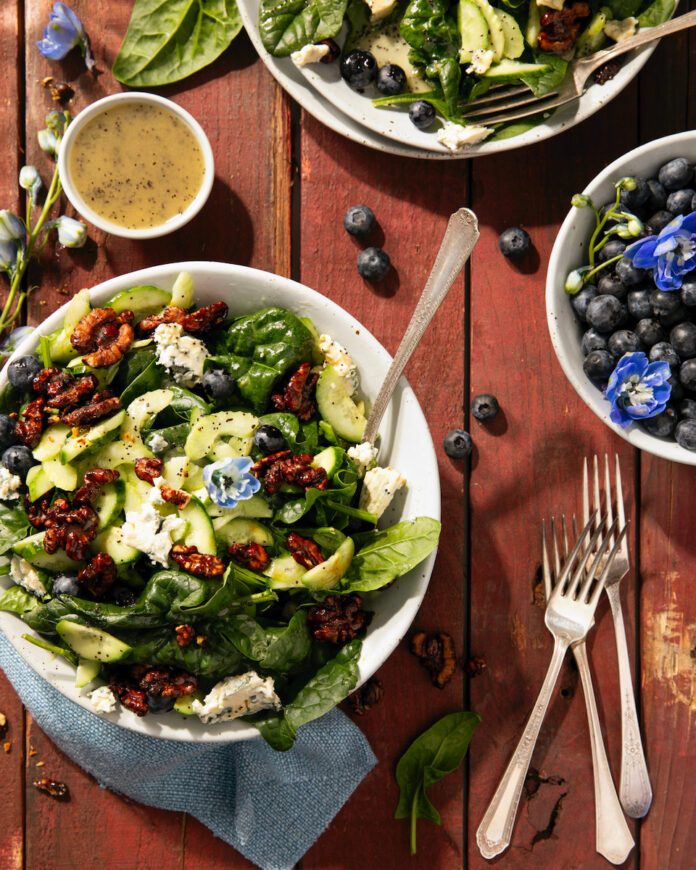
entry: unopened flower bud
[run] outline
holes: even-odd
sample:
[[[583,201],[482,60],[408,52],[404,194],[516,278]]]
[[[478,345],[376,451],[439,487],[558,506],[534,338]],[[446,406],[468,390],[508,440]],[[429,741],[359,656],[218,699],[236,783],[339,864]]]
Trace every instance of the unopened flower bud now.
[[[83,247],[87,239],[87,226],[82,222],[63,215],[58,218],[54,224],[58,232],[58,239],[60,244],[66,247],[73,248],[79,248]]]
[[[60,143],[52,131],[45,129],[38,132],[37,137],[40,148],[46,153],[55,158],[57,158]]]
[[[571,198],[571,203],[574,207],[578,208],[582,208],[587,207],[592,205],[591,199],[587,196],[583,194],[576,194]]]
[[[567,293],[574,295],[582,288],[584,281],[580,270],[573,270],[568,275],[564,286]]]
[[[7,209],[2,209],[0,212],[0,241],[5,242],[15,242],[19,241],[24,242],[26,238],[26,228],[21,219]]]
[[[18,252],[18,247],[16,243],[11,241],[0,241],[0,270],[10,273],[13,271],[17,260]]]
[[[623,189],[631,191],[637,187],[637,183],[634,177],[623,177],[616,185],[617,189]]]
[[[23,166],[20,171],[19,176],[19,183],[22,188],[30,192],[32,197],[36,197],[42,185],[42,181],[38,171],[35,166]]]
[[[58,138],[62,137],[66,129],[69,116],[67,112],[53,110],[47,114],[45,121],[47,128]]]

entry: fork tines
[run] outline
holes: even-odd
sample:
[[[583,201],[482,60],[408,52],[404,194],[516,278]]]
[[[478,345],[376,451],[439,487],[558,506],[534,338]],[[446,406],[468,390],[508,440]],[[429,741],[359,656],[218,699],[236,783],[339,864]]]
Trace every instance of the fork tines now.
[[[470,102],[464,108],[464,113],[467,120],[474,119],[481,123],[494,123],[498,115],[504,115],[506,119],[513,120],[515,110],[522,110],[524,115],[543,110],[547,102],[560,95],[557,90],[537,97],[525,84],[498,89],[493,93],[489,92]],[[495,117],[484,119],[486,115]]]

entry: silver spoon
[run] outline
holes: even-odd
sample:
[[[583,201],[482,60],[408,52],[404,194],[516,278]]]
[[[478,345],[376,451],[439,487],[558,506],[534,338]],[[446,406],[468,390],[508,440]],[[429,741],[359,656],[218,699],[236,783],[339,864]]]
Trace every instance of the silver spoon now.
[[[416,347],[459,273],[468,260],[479,237],[477,216],[468,208],[460,208],[449,219],[443,240],[426,284],[369,415],[363,436],[363,442],[374,443],[383,416],[401,375]]]

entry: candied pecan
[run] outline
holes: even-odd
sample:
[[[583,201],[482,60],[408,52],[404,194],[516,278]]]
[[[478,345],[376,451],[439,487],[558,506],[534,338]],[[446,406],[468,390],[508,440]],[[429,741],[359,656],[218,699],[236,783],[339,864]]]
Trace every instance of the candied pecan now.
[[[43,413],[45,402],[44,397],[38,397],[27,405],[20,415],[20,419],[15,423],[15,435],[24,444],[32,448],[36,446],[40,440],[43,429]]]
[[[326,64],[332,63],[334,61],[340,56],[341,50],[337,43],[332,38],[327,38],[318,42],[319,45],[326,45],[329,50],[327,54],[322,57],[320,62]]]
[[[83,357],[84,363],[93,368],[107,367],[115,364],[120,361],[131,345],[135,336],[133,328],[129,323],[124,323],[119,327],[117,335],[106,344],[89,354]]]
[[[314,399],[314,390],[319,374],[311,372],[311,367],[309,363],[303,363],[295,373],[290,377],[281,394],[271,395],[271,401],[276,411],[285,411],[293,413],[302,421],[307,421],[316,414],[317,409]]]
[[[196,632],[193,626],[187,624],[183,624],[175,627],[175,633],[177,642],[180,647],[186,647],[196,638]]]
[[[109,686],[122,705],[136,714],[137,716],[142,717],[148,713],[149,708],[147,703],[146,692],[139,688],[136,682],[126,674],[122,673],[116,673],[111,675],[109,682]]]
[[[135,473],[138,478],[153,485],[155,479],[161,476],[164,466],[164,460],[157,458],[153,458],[143,457],[136,460],[134,466]]]
[[[78,572],[77,579],[78,583],[86,588],[95,598],[99,598],[106,592],[116,579],[116,566],[112,557],[105,553],[99,552]]]
[[[132,326],[133,312],[125,311],[118,313],[110,308],[95,308],[78,322],[70,337],[71,343],[78,352],[89,355],[83,357],[83,362],[93,368],[107,367],[119,361],[130,346],[134,338],[134,331]]]
[[[119,478],[119,471],[112,469],[95,468],[86,472],[83,477],[83,481],[81,486],[74,494],[71,503],[73,507],[80,505],[89,505],[94,499],[99,492],[101,488],[113,482]]]
[[[287,546],[296,562],[308,569],[312,568],[324,561],[324,559],[318,546],[313,540],[301,537],[298,533],[293,532],[287,536],[286,542]]]
[[[541,17],[541,30],[537,39],[539,47],[544,51],[555,53],[561,53],[567,51],[573,46],[585,19],[590,15],[590,8],[587,2],[574,2],[570,5],[559,10],[547,10]]]
[[[34,787],[59,800],[69,800],[69,790],[67,785],[61,782],[47,778],[43,778],[33,782]]]
[[[55,553],[59,548],[63,549],[68,557],[76,561],[84,559],[88,547],[92,540],[96,537],[98,525],[98,518],[94,510],[88,505],[80,505],[74,508],[65,498],[59,498],[46,511],[43,518],[43,524],[46,530],[44,535],[43,544],[44,550],[49,554]]]
[[[278,491],[283,482],[294,483],[306,489],[311,488],[325,489],[328,483],[328,478],[326,472],[323,468],[315,468],[311,466],[313,457],[309,454],[300,454],[293,456],[291,451],[282,451],[264,458],[255,463],[251,469],[252,473],[261,478],[267,493],[272,494]]]
[[[97,378],[92,374],[85,375],[76,380],[70,373],[56,368],[45,368],[33,379],[33,387],[34,391],[45,397],[47,406],[54,409],[63,410],[78,405],[87,397],[92,395],[97,387]]]
[[[162,499],[166,502],[173,504],[180,509],[186,507],[191,498],[191,494],[187,493],[184,491],[173,488],[165,484],[159,488]]]
[[[258,477],[260,473],[266,471],[277,462],[292,456],[292,450],[284,450],[279,452],[266,456],[254,463],[251,468],[251,473]]]
[[[163,323],[181,323],[186,315],[185,309],[175,306],[169,306],[162,311],[144,318],[138,325],[138,329],[144,333],[151,332]]]
[[[199,309],[197,311],[186,314],[182,320],[181,323],[185,331],[195,333],[205,332],[223,323],[227,317],[228,311],[228,307],[225,302],[220,301]]]
[[[603,65],[595,72],[593,77],[595,82],[600,85],[604,84],[615,77],[621,68],[621,62],[617,60],[611,60]]]
[[[171,697],[175,698],[189,695],[198,688],[198,678],[187,672],[164,666],[154,668],[147,665],[135,665],[132,670],[133,676],[141,690],[154,697]]]
[[[366,625],[367,613],[360,609],[363,600],[356,594],[352,593],[345,595],[330,595],[321,603],[310,608],[307,612],[307,620],[310,624],[314,639],[318,641],[343,644],[353,639]]]
[[[261,571],[269,564],[270,558],[265,548],[257,543],[251,542],[246,544],[236,543],[231,544],[228,548],[228,552],[236,560],[250,569],[256,571]]]
[[[481,674],[487,667],[486,660],[480,656],[473,656],[467,660],[464,667],[468,675],[472,678]]]
[[[51,505],[51,497],[52,489],[48,493],[38,499],[34,502],[30,501],[28,495],[25,498],[25,507],[29,522],[36,528],[44,528],[47,517],[47,512]]]
[[[457,663],[452,636],[444,632],[431,633],[419,632],[411,638],[411,652],[418,657],[422,665],[429,671],[433,685],[441,689],[449,683],[456,669]]]
[[[383,696],[383,688],[382,681],[374,677],[372,677],[350,696],[348,701],[352,711],[355,715],[362,715],[378,703],[380,702]]]
[[[80,427],[88,425],[111,414],[113,412],[121,408],[121,402],[119,398],[112,395],[110,391],[106,390],[94,395],[88,404],[87,404],[61,415],[61,422],[73,427]]]
[[[183,568],[183,570],[195,576],[210,577],[220,576],[224,573],[225,567],[224,563],[217,556],[198,553],[196,546],[175,545],[172,549],[170,555],[173,560]]]

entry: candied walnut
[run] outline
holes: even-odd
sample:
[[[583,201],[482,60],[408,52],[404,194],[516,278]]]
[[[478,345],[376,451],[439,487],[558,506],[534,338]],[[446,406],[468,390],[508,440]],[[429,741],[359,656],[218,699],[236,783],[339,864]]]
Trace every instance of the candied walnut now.
[[[198,552],[196,546],[175,545],[172,549],[170,554],[171,558],[181,566],[183,570],[195,576],[210,577],[220,576],[224,573],[225,567],[224,562],[215,555],[202,554]]]
[[[69,790],[67,785],[61,782],[47,778],[43,778],[33,782],[34,787],[41,791],[58,800],[69,800]]]
[[[292,555],[294,560],[304,567],[310,569],[324,561],[324,559],[318,546],[313,540],[301,537],[298,533],[293,532],[286,538],[286,544]]]
[[[46,398],[46,405],[52,409],[65,410],[82,403],[84,399],[92,395],[97,387],[97,379],[92,373],[76,379],[68,372],[55,368],[43,368],[32,382],[33,390]]]
[[[116,579],[116,566],[112,557],[105,553],[99,552],[78,572],[77,579],[78,583],[89,591],[95,598],[99,598],[106,592]]]
[[[153,458],[143,457],[136,460],[134,466],[135,473],[138,478],[153,485],[155,479],[161,476],[164,466],[164,460],[157,458]]]
[[[177,642],[180,647],[187,647],[196,637],[196,632],[193,626],[187,624],[183,624],[175,627],[175,633]]]
[[[228,311],[228,307],[225,302],[220,301],[199,309],[197,311],[186,314],[181,322],[185,331],[195,333],[205,332],[223,323],[227,317]]]
[[[84,560],[89,545],[96,537],[98,525],[98,518],[94,510],[88,505],[79,505],[74,508],[65,498],[59,498],[43,513],[41,526],[45,527],[43,546],[46,553],[53,554],[59,549],[63,549],[68,557],[76,561]],[[33,522],[36,528],[38,523]]]
[[[71,503],[73,507],[79,505],[89,505],[97,495],[102,487],[114,482],[120,476],[118,470],[110,469],[95,468],[86,472],[83,477],[83,481],[81,486],[74,494]]]
[[[251,468],[251,472],[258,477],[263,472],[265,472],[276,463],[292,456],[292,450],[284,450],[279,452],[266,456],[254,463]]]
[[[114,396],[108,389],[94,395],[89,403],[61,415],[61,422],[73,427],[81,427],[89,425],[107,416],[121,408],[120,398]]]
[[[20,419],[15,422],[15,435],[21,442],[30,447],[33,448],[37,445],[41,437],[43,430],[43,414],[45,403],[44,397],[38,397],[27,405],[20,415]]]
[[[473,656],[467,660],[464,667],[468,675],[473,678],[474,677],[482,674],[485,669],[486,671],[487,665],[486,660],[480,656]]]
[[[541,17],[541,30],[537,39],[539,47],[544,51],[555,53],[562,53],[572,48],[583,25],[584,21],[590,14],[590,8],[587,2],[575,2],[559,10],[547,10]]]
[[[154,667],[147,665],[135,665],[132,670],[133,676],[141,690],[154,697],[176,698],[188,695],[195,691],[198,686],[198,678],[187,672],[166,666]]]
[[[129,348],[135,337],[131,322],[133,318],[133,312],[125,311],[118,313],[110,308],[95,308],[79,321],[70,337],[71,344],[79,352],[87,355],[83,357],[83,362],[93,368],[105,367],[117,363]]]
[[[236,560],[250,569],[256,571],[261,571],[269,564],[270,558],[265,548],[257,543],[251,542],[246,544],[237,543],[231,544],[228,548],[228,552]]]
[[[306,422],[316,414],[317,410],[314,398],[314,391],[319,374],[311,372],[311,367],[309,363],[303,363],[295,373],[290,377],[281,394],[271,395],[271,401],[276,411],[285,411],[293,413],[301,420]]]
[[[152,331],[162,324],[167,323],[181,323],[186,315],[185,309],[175,306],[169,306],[160,312],[148,316],[142,319],[138,325],[138,329],[143,333],[147,333]]]
[[[192,495],[184,491],[175,489],[165,484],[160,487],[160,492],[162,499],[166,502],[173,504],[180,509],[185,507],[189,502]]]
[[[595,72],[593,77],[595,82],[600,85],[604,84],[615,77],[621,68],[621,62],[617,60],[611,60],[603,65]]]
[[[120,672],[111,675],[109,682],[109,686],[122,705],[136,714],[137,716],[142,717],[148,713],[149,708],[147,703],[146,692],[139,688],[136,682],[126,674]]]
[[[367,711],[380,702],[383,696],[383,686],[382,681],[373,676],[348,698],[348,702],[352,711],[356,715],[364,715]]]
[[[330,595],[321,603],[310,608],[307,612],[307,620],[310,624],[314,638],[318,641],[342,644],[354,639],[357,633],[365,627],[367,619],[367,613],[361,609],[362,599],[355,593],[344,595]]]
[[[291,451],[282,451],[260,460],[252,466],[251,472],[261,479],[266,490],[270,494],[277,492],[280,488],[283,482],[294,483],[306,489],[312,488],[325,489],[328,484],[328,478],[326,472],[323,468],[315,468],[311,466],[313,458],[310,454],[304,454],[292,455]]]
[[[44,528],[47,517],[47,513],[51,505],[51,495],[54,490],[50,490],[48,493],[38,499],[34,502],[30,501],[28,495],[25,496],[25,508],[30,524],[36,528]]]
[[[417,656],[423,666],[429,671],[433,685],[441,689],[449,683],[456,669],[457,663],[453,639],[449,634],[444,632],[432,633],[418,632],[411,638],[411,652]]]

